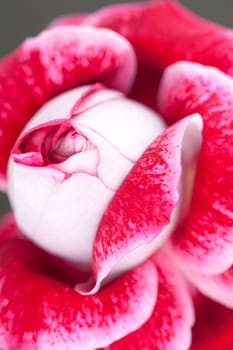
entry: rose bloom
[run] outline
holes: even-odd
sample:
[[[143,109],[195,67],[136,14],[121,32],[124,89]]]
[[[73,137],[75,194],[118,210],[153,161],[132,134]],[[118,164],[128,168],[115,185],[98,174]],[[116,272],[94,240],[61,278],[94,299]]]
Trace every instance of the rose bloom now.
[[[109,6],[93,14],[71,14],[55,20],[37,37],[28,39],[12,53],[0,60],[0,184],[9,196],[13,211],[0,220],[0,347],[4,350],[90,350],[97,349],[120,350],[230,350],[233,346],[233,228],[233,72],[233,32],[196,16],[174,1],[153,1],[145,3]]]

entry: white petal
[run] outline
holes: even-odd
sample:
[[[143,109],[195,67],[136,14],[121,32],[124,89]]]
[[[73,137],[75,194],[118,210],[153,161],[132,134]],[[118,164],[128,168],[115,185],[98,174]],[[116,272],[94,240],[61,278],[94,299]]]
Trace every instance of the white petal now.
[[[10,195],[17,223],[26,234],[38,245],[46,250],[72,261],[78,262],[84,264],[90,264],[92,259],[92,251],[93,243],[98,224],[105,210],[108,203],[113,195],[113,192],[106,188],[98,178],[87,174],[81,173],[76,174],[64,181],[58,178],[59,171],[49,168],[35,168],[25,166],[12,162],[10,191]]]
[[[109,141],[126,157],[133,161],[137,161],[140,156],[147,147],[165,128],[163,120],[155,113],[143,105],[125,98],[119,98],[121,99],[109,100],[103,104],[99,104],[93,109],[91,109],[79,116],[77,123],[85,125],[93,129]]]

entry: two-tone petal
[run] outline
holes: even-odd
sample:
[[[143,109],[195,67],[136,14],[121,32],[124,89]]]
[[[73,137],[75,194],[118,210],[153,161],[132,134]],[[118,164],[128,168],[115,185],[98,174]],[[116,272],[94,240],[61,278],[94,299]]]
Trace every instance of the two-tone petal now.
[[[156,301],[157,291],[157,272],[153,263],[148,261],[127,273],[94,295],[90,296],[83,296],[74,291],[71,284],[63,282],[60,275],[55,275],[56,268],[53,266],[52,257],[44,253],[31,243],[24,239],[15,238],[6,241],[1,245],[0,256],[0,346],[7,350],[17,349],[21,350],[32,349],[42,350],[47,349],[85,349],[89,350],[105,346],[125,336],[142,325],[150,316]],[[6,224],[2,221],[1,234],[9,231],[8,218]],[[11,222],[14,227],[13,218]]]
[[[158,99],[160,110],[166,117],[173,121],[182,118],[191,113],[199,113],[203,118],[204,125],[203,132],[203,143],[199,158],[189,214],[183,228],[184,234],[180,234],[182,227],[174,238],[175,244],[195,272],[202,271],[206,273],[219,273],[230,267],[232,263],[233,228],[233,191],[233,170],[232,166],[233,150],[233,80],[216,69],[195,64],[183,62],[174,65],[167,69],[161,83]]]
[[[190,113],[200,113],[203,118],[204,125],[203,132],[203,142],[195,174],[195,183],[192,188],[188,211],[184,221],[177,230],[173,237],[173,246],[178,256],[182,266],[186,271],[188,277],[206,294],[232,308],[231,292],[232,288],[231,276],[233,239],[233,200],[233,169],[232,165],[233,149],[233,80],[215,68],[207,67],[191,63],[183,62],[174,65],[167,69],[162,80],[158,99],[161,112],[171,121],[177,120]]]
[[[100,30],[88,27],[69,26],[62,28],[47,30],[36,37],[28,39],[14,52],[0,61],[0,102],[1,106],[0,117],[0,146],[1,150],[0,171],[1,188],[6,187],[6,167],[10,151],[20,132],[33,115],[43,104],[56,95],[74,87],[96,81],[102,82],[121,91],[126,92],[130,89],[135,75],[135,55],[129,43],[117,34],[107,30]]]
[[[132,95],[136,98],[155,108],[156,108],[155,98],[159,81],[163,70],[168,65],[178,61],[183,60],[198,62],[205,65],[211,65],[220,69],[229,75],[233,75],[233,31],[211,22],[194,14],[176,1],[170,0],[154,1],[130,4],[111,5],[96,12],[86,17],[82,23],[99,27],[104,27],[112,29],[128,39],[133,46],[137,54],[139,66],[136,83],[133,90]]]
[[[202,122],[199,115],[192,115],[168,128],[158,137],[151,144],[139,159],[121,185],[107,208],[99,226],[94,243],[93,261],[97,284],[102,281],[115,266],[119,263],[119,270],[124,263],[129,264],[129,258],[133,261],[139,261],[145,258],[145,254],[141,253],[140,249],[145,249],[148,255],[158,248],[167,236],[173,230],[177,220],[172,217],[175,207],[179,210],[178,203],[183,182],[182,176],[183,164],[183,159],[185,155],[188,142],[192,139],[194,147],[198,153],[201,142],[201,136]],[[193,138],[189,139],[191,133]]]
[[[191,299],[186,286],[181,276],[177,273],[169,260],[169,256],[160,251],[153,259],[159,275],[158,298],[152,314],[149,320],[140,328],[119,341],[106,348],[110,350],[120,350],[124,349],[135,350],[147,349],[160,350],[187,350],[191,344],[191,328],[194,322],[194,312]]]
[[[150,144],[164,129],[164,124],[161,118],[148,108],[134,101],[128,99],[118,91],[107,89],[99,84],[74,89],[60,95],[43,106],[30,121],[12,149],[12,155],[9,167],[9,196],[17,222],[22,231],[35,243],[47,251],[91,269],[92,263],[92,253],[96,231],[103,215],[110,201],[120,185],[142,153]],[[132,264],[137,265],[138,259]],[[145,259],[144,255],[140,259]]]

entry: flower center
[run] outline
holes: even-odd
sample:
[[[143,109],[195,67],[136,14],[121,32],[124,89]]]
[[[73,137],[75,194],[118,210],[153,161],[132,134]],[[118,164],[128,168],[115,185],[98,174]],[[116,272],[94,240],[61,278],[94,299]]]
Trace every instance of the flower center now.
[[[82,135],[78,134],[78,132],[73,129],[72,129],[58,137],[51,149],[49,153],[49,158],[52,163],[59,163],[64,161],[69,157],[75,154],[83,152],[87,150],[88,148],[88,140]]]

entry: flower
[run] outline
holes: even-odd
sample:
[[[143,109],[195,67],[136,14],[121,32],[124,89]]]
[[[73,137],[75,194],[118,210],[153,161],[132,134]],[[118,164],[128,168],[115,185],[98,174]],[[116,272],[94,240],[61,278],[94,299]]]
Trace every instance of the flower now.
[[[232,342],[231,328],[233,312],[225,307],[232,308],[232,211],[232,129],[233,88],[232,73],[232,32],[195,16],[172,0],[147,3],[111,6],[94,14],[61,18],[36,38],[28,39],[14,52],[0,62],[0,123],[1,127],[0,142],[2,153],[0,168],[2,187],[7,187],[19,229],[12,214],[2,220],[0,231],[0,344],[5,350],[26,349],[144,349],[195,350],[221,348],[228,349]],[[70,219],[62,219],[63,212],[74,217],[72,223],[76,226],[83,216],[82,208],[89,213],[94,199],[99,211],[90,215],[94,223],[88,243],[80,234],[71,234]],[[94,191],[89,191],[89,177],[98,184],[96,188],[107,185],[111,193],[97,202]],[[68,201],[78,190],[80,173],[85,179],[81,204],[77,202],[77,221],[72,213],[76,204],[73,200]],[[224,320],[222,328],[207,316],[207,311],[214,318]],[[55,194],[52,204],[46,206],[51,188]],[[158,112],[169,125],[164,132]],[[11,147],[12,152],[7,178],[6,169]],[[139,146],[134,158],[128,155],[129,148],[133,151]],[[81,251],[74,250],[83,241],[84,256]],[[161,243],[172,230],[172,235],[161,248]],[[91,262],[93,272],[82,267]],[[132,111],[137,130],[132,129]],[[215,333],[204,327],[202,323],[210,325]],[[123,129],[127,130],[126,137],[119,137]],[[194,323],[194,307],[196,319],[191,338],[191,329]],[[203,297],[198,290],[215,301]],[[26,233],[36,244],[26,238]],[[65,190],[70,183],[72,190]],[[51,239],[59,231],[57,239]],[[121,263],[126,259],[127,263],[122,267]]]
[[[18,139],[12,150],[12,160],[9,171],[9,195],[17,222],[21,229],[35,242],[44,249],[75,263],[91,269],[93,244],[98,225],[110,201],[125,177],[133,167],[141,154],[157,136],[164,130],[165,126],[161,118],[144,106],[125,98],[123,94],[96,84],[89,87],[76,88],[60,95],[43,106],[30,121],[33,127],[29,126]],[[145,259],[145,252],[148,256],[155,248],[154,243],[151,248],[136,254],[133,259],[134,266]],[[62,120],[56,117],[63,116]]]

